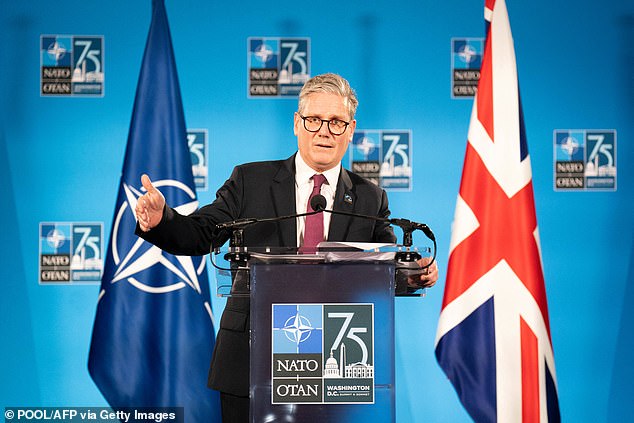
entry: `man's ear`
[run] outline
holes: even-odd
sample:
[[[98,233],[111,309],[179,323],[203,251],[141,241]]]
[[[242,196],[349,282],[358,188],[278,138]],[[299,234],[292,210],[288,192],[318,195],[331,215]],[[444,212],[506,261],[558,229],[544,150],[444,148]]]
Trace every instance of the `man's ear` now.
[[[353,142],[352,141],[356,127],[356,120],[354,119],[352,121],[351,120],[349,125],[350,133],[350,137],[348,141],[351,142]]]
[[[295,112],[294,115],[294,120],[293,131],[295,136],[297,136],[299,132],[299,124],[301,119],[298,112]]]

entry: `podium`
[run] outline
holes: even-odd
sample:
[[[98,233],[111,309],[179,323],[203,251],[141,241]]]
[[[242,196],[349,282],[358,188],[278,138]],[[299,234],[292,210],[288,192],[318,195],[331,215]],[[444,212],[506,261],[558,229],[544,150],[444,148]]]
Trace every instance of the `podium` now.
[[[395,422],[394,300],[399,263],[393,259],[395,254],[356,252],[351,254],[323,254],[311,255],[252,253],[238,270],[234,264],[233,276],[249,281],[238,290],[234,282],[230,296],[250,296],[250,372],[251,422],[311,422],[316,421],[349,423],[374,421]],[[399,288],[402,294],[408,289]]]

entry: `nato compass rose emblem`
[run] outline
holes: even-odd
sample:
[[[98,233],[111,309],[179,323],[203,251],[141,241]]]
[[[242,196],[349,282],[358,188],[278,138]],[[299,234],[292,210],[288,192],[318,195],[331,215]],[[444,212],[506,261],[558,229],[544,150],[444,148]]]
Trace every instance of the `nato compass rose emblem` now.
[[[266,64],[273,55],[274,51],[268,46],[263,42],[256,50],[254,54],[262,63],[262,64]]]
[[[63,58],[67,51],[63,44],[62,44],[57,41],[56,41],[50,45],[47,50],[48,55],[53,59],[54,59],[56,63],[62,58]]]
[[[363,137],[354,145],[357,150],[363,154],[366,160],[367,160],[370,155],[374,152],[377,146],[371,138],[367,137]]]
[[[476,56],[477,56],[477,52],[474,47],[468,44],[465,44],[459,52],[458,55],[463,61],[463,62],[468,64],[475,60]]]
[[[57,228],[55,228],[49,232],[46,236],[46,240],[48,245],[52,248],[56,250],[60,247],[66,242],[68,238],[66,237],[64,233]]]
[[[307,317],[301,315],[298,311],[294,316],[289,317],[282,328],[281,328],[287,339],[295,344],[298,349],[300,344],[308,340],[313,330],[315,329]]]
[[[560,146],[561,150],[565,152],[570,158],[579,150],[580,145],[578,141],[573,137],[570,136],[565,138],[563,142]]]
[[[116,214],[112,233],[111,248],[115,269],[111,284],[126,281],[138,289],[147,293],[160,294],[176,291],[188,286],[201,295],[199,277],[205,269],[205,261],[203,257],[177,256],[165,253],[159,248],[132,234],[133,230],[129,225],[137,223],[134,211],[139,198],[147,191],[143,188],[138,189],[124,182],[123,186],[125,197]],[[167,187],[171,190],[183,192],[176,196],[185,199],[184,203],[175,205],[174,209],[184,215],[190,214],[197,209],[198,205],[194,191],[186,185],[176,180],[166,179],[153,182],[155,188]],[[169,281],[155,280],[157,275],[163,277],[172,273]],[[164,267],[163,272],[149,271],[156,266]]]

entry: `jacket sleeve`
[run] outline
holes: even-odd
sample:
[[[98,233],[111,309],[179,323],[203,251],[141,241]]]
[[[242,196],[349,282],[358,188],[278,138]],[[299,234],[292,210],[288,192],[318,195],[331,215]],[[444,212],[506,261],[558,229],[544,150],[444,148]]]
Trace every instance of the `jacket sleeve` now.
[[[217,229],[216,224],[234,220],[239,217],[243,201],[243,186],[241,168],[235,167],[231,176],[216,193],[216,198],[212,203],[201,208],[187,216],[180,214],[174,209],[166,205],[161,223],[147,232],[141,231],[137,223],[135,234],[154,245],[171,254],[180,255],[190,255],[194,256],[208,254],[211,248],[222,246],[228,239],[230,235],[230,231]]]

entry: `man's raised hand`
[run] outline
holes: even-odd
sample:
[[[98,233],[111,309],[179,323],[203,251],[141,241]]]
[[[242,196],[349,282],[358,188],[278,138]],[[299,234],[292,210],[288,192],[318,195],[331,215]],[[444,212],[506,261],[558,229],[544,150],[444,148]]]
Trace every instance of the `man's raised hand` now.
[[[162,219],[164,206],[165,206],[165,199],[161,193],[153,185],[148,175],[144,174],[141,177],[142,186],[148,191],[143,196],[139,197],[135,210],[135,212],[139,226],[142,231],[146,232],[158,225]]]

